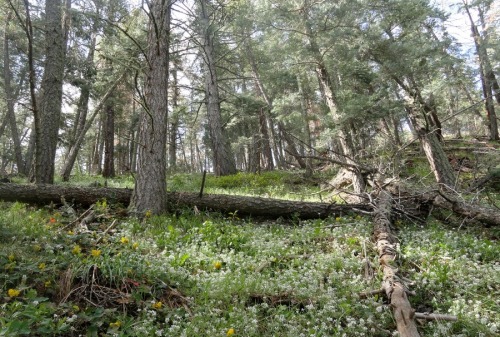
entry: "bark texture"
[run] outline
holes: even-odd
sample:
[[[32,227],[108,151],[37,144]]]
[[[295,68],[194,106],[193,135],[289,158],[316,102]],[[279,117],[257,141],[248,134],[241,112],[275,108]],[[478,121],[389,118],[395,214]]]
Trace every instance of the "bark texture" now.
[[[437,135],[432,130],[428,130],[424,125],[428,125],[425,120],[423,123],[419,121],[420,117],[418,112],[414,108],[410,107],[407,110],[412,124],[417,134],[424,152],[437,182],[450,188],[454,188],[456,181],[453,169],[450,164]]]
[[[466,203],[463,199],[459,198],[454,195],[450,195],[443,191],[424,191],[412,190],[410,191],[403,186],[396,183],[392,183],[385,186],[386,189],[396,198],[400,198],[407,201],[411,199],[415,204],[426,205],[430,205],[452,211],[461,216],[493,226],[500,226],[500,213],[497,209],[474,203]]]
[[[4,67],[3,72],[3,76],[5,96],[7,103],[7,110],[6,119],[8,119],[11,133],[11,138],[13,142],[15,158],[18,172],[22,174],[26,174],[25,165],[22,156],[22,148],[16,121],[14,106],[14,99],[15,101],[13,90],[11,84],[10,57],[9,32],[9,26],[12,13],[9,12],[6,19],[4,37],[3,51],[4,55],[3,64]]]
[[[104,136],[104,162],[102,175],[106,178],[110,178],[115,176],[114,153],[115,151],[114,147],[115,139],[115,102],[112,96],[106,103],[105,113]]]
[[[350,205],[338,205],[326,203],[301,202],[254,197],[223,195],[204,195],[201,199],[198,193],[187,193],[167,192],[168,203],[164,205],[171,211],[185,207],[191,208],[195,207],[199,210],[208,210],[237,213],[239,215],[250,215],[269,218],[289,217],[297,217],[302,219],[319,218],[325,218],[329,216],[341,216],[347,213],[355,213],[364,214],[372,208],[367,205],[358,204]],[[63,196],[67,202],[85,206],[89,206],[99,200],[105,199],[110,202],[128,205],[132,193],[130,189],[78,187],[47,185],[26,185],[7,183],[0,183],[0,199],[6,201],[16,201],[44,205],[52,203],[58,204]]]
[[[380,191],[374,213],[374,238],[379,257],[380,264],[383,270],[383,277],[382,288],[385,292],[392,308],[398,331],[401,337],[416,337],[420,336],[415,323],[415,312],[408,300],[405,286],[396,274],[398,270],[395,265],[396,255],[396,243],[397,241],[391,232],[391,221],[392,197],[388,192]]]
[[[153,0],[150,5],[150,18],[148,36],[148,50],[147,55],[148,67],[146,71],[144,104],[146,109],[141,116],[138,137],[138,163],[135,188],[131,201],[130,210],[138,214],[143,214],[147,211],[157,214],[165,213],[167,197],[166,190],[166,144],[168,124],[168,96],[170,21],[170,2],[162,0]]]
[[[472,37],[474,38],[475,47],[479,62],[479,69],[484,99],[485,107],[487,114],[489,131],[491,140],[500,140],[499,136],[497,118],[493,98],[496,96],[498,100],[500,98],[495,95],[494,85],[498,86],[486,48],[487,44],[481,35],[470,12],[470,7],[467,1],[463,0],[464,6],[470,21]]]
[[[237,173],[233,154],[229,143],[224,135],[224,131],[220,107],[220,102],[214,41],[214,26],[209,21],[209,13],[207,8],[210,2],[206,0],[200,0],[200,20],[202,25],[203,48],[205,72],[205,87],[208,125],[210,136],[210,142],[213,158],[213,169],[216,176],[221,176],[233,174]]]
[[[35,169],[35,179],[36,183],[44,184],[47,183],[52,184],[54,180],[55,161],[62,104],[62,89],[65,65],[66,43],[62,22],[62,6],[63,2],[60,0],[46,0],[45,9],[45,55],[44,72],[41,84],[41,91],[39,103],[40,115],[40,127],[37,132],[35,160],[36,164]]]

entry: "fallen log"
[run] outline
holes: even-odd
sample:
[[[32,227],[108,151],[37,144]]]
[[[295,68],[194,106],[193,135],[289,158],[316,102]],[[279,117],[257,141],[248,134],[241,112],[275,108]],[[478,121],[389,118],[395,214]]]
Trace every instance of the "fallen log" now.
[[[469,193],[478,189],[482,188],[486,186],[490,186],[494,189],[496,190],[500,190],[500,169],[493,169],[493,170],[481,178],[477,179],[471,183],[471,184],[467,190]]]
[[[330,216],[341,216],[347,213],[365,214],[371,211],[371,207],[364,204],[356,204],[342,205],[327,203],[322,203],[282,200],[257,197],[205,194],[200,198],[199,193],[175,192],[168,192],[168,207],[171,212],[184,207],[195,208],[202,210],[207,209],[226,213],[230,212],[242,215],[248,215],[271,218],[286,217],[297,217],[302,219],[323,218]],[[6,183],[0,183],[0,200],[45,205],[52,203],[60,205],[62,197],[66,202],[87,207],[104,198],[110,203],[117,203],[128,206],[132,192],[132,189],[110,188],[80,187],[57,185],[29,185]]]
[[[445,194],[441,192],[434,194],[432,201],[434,206],[442,208],[453,211],[453,212],[470,219],[481,222],[490,225],[500,226],[500,212],[498,209],[494,209],[486,207],[476,204],[470,204],[451,196]]]
[[[408,300],[406,287],[401,281],[397,274],[398,269],[395,265],[396,255],[396,240],[391,231],[391,224],[392,196],[387,192],[382,190],[379,194],[374,211],[374,238],[379,258],[380,264],[383,270],[383,279],[381,289],[383,289],[389,301],[400,337],[418,337],[420,336],[415,323],[415,311]]]
[[[451,211],[461,216],[481,222],[488,225],[499,226],[500,224],[500,213],[498,209],[491,208],[477,203],[467,202],[463,199],[444,191],[438,190],[423,192],[414,191],[410,192],[404,187],[396,183],[391,183],[384,186],[396,199],[399,198],[410,199],[417,204],[430,204],[436,207]]]

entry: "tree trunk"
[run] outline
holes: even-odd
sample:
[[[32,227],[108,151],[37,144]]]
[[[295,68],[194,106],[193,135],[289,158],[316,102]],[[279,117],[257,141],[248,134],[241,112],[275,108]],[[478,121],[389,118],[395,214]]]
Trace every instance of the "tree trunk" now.
[[[77,105],[73,128],[69,138],[69,143],[64,158],[64,164],[61,173],[63,181],[68,181],[81,144],[77,144],[82,134],[85,135],[86,131],[85,130],[87,123],[88,108],[90,99],[90,93],[93,83],[95,75],[94,56],[95,53],[96,39],[95,33],[97,29],[97,24],[94,22],[91,41],[89,46],[89,50],[85,61],[83,73],[83,83],[80,88],[80,94]]]
[[[105,108],[104,129],[103,135],[104,139],[104,162],[102,175],[106,178],[111,178],[115,176],[115,167],[114,163],[115,155],[115,149],[114,145],[115,139],[115,109],[114,107],[115,103],[112,96],[107,100]]]
[[[488,207],[478,204],[470,203],[466,203],[455,196],[449,194],[444,191],[433,191],[429,192],[412,190],[410,191],[403,186],[395,183],[390,183],[384,187],[396,198],[400,198],[404,200],[412,200],[413,204],[430,205],[452,211],[461,216],[493,226],[500,226],[500,213],[497,209]]]
[[[269,113],[272,109],[272,102],[261,80],[257,64],[253,52],[252,46],[250,40],[246,44],[248,58],[251,66],[254,79],[261,95],[264,99],[267,105],[267,109],[261,108],[259,110],[259,129],[260,137],[258,146],[260,154],[263,157],[265,170],[274,170],[274,165],[272,152],[269,134],[269,130],[267,121]],[[259,163],[259,170],[260,168],[260,161]]]
[[[245,215],[259,216],[269,218],[276,218],[280,217],[308,219],[315,218],[325,218],[329,216],[342,216],[349,213],[364,214],[372,208],[370,206],[361,204],[341,205],[326,203],[320,203],[282,200],[254,197],[227,195],[214,195],[204,194],[201,199],[198,193],[187,193],[167,192],[168,203],[164,206],[173,211],[187,207],[191,208],[195,207],[199,210],[210,210],[228,213],[229,212]],[[131,189],[111,188],[72,187],[64,185],[25,185],[9,183],[0,183],[0,200],[15,202],[14,201],[45,205],[52,203],[60,204],[62,196],[69,203],[86,207],[100,200],[105,199],[111,203],[119,203],[125,206],[129,203],[132,193]]]
[[[93,147],[92,157],[91,172],[93,174],[100,175],[102,172],[102,163],[104,144],[104,137],[103,135],[104,123],[102,114],[100,114],[100,117],[97,123],[96,133],[97,132],[95,143]],[[76,161],[76,156],[75,159]]]
[[[22,157],[22,152],[21,143],[18,131],[17,126],[14,108],[14,96],[12,91],[11,82],[9,42],[9,28],[11,13],[9,10],[6,21],[4,36],[4,56],[3,63],[4,67],[3,71],[5,96],[7,103],[7,113],[6,117],[9,122],[11,133],[11,138],[13,142],[15,158],[17,167],[17,171],[25,176],[26,172],[25,164]]]
[[[308,17],[308,11],[304,11],[303,23],[309,44],[309,49],[316,64],[316,72],[321,92],[324,100],[329,110],[336,125],[338,137],[343,151],[345,161],[351,165],[356,164],[354,160],[355,156],[355,151],[351,137],[351,134],[347,131],[345,126],[340,123],[341,116],[335,96],[335,92],[332,84],[330,75],[323,60],[323,58],[315,37],[311,24]],[[349,169],[352,176],[352,183],[354,191],[357,195],[363,193],[366,187],[362,173],[355,169]],[[308,5],[308,0],[303,1],[306,8]],[[362,200],[358,198],[360,202]]]
[[[453,169],[450,164],[446,155],[435,133],[428,130],[420,123],[418,113],[412,108],[410,107],[406,110],[408,111],[410,120],[417,134],[432,171],[438,184],[441,184],[453,189],[455,188],[456,180]]]
[[[108,99],[113,93],[117,86],[121,83],[125,76],[124,72],[109,88],[91,114],[88,120],[81,119],[79,128],[74,144],[70,149],[61,173],[63,181],[68,181],[75,162],[79,151],[85,139],[86,134],[93,124],[94,121]],[[101,137],[100,127],[98,127],[98,135],[96,141],[92,158],[91,171],[95,172],[99,170],[100,164],[100,151]]]
[[[220,108],[220,99],[218,85],[218,81],[215,57],[214,38],[214,31],[213,24],[210,23],[209,13],[207,9],[209,1],[205,0],[199,0],[200,10],[201,31],[203,40],[203,50],[205,73],[205,86],[207,114],[211,148],[213,157],[213,169],[216,176],[221,176],[233,174],[237,172],[234,159],[228,139],[224,134]]]
[[[130,125],[129,134],[129,168],[130,172],[135,173],[136,171],[136,161],[137,157],[138,145],[136,141],[137,128],[139,119],[136,113],[136,104],[134,99],[132,105],[132,120]]]
[[[150,3],[150,18],[148,36],[147,65],[144,88],[145,94],[144,106],[148,110],[141,113],[138,137],[138,163],[135,186],[129,208],[134,214],[143,215],[147,212],[154,214],[160,214],[166,212],[166,203],[167,199],[166,186],[166,146],[168,123],[168,91],[170,24],[171,5],[169,1],[155,0]]]
[[[304,122],[305,144],[306,148],[305,153],[306,157],[309,157],[313,155],[312,137],[310,128],[309,123],[309,113],[311,106],[309,92],[310,94],[310,89],[308,85],[305,86],[299,75],[297,77],[297,81],[298,85],[301,104],[301,111]],[[306,158],[306,168],[305,177],[309,178],[313,175],[312,162],[312,158]]]
[[[52,184],[54,180],[55,159],[58,139],[58,135],[62,104],[62,89],[65,65],[66,43],[62,23],[62,0],[46,0],[45,7],[45,53],[44,72],[40,87],[40,98],[39,102],[40,114],[40,128],[37,137],[35,159],[36,163],[35,172],[35,181],[39,184]]]
[[[172,71],[172,108],[172,112],[170,120],[169,145],[168,147],[169,151],[169,159],[168,157],[169,168],[171,172],[175,172],[177,164],[177,140],[179,124],[180,119],[178,107],[179,92],[177,72],[177,68],[179,67],[178,62],[173,62],[174,64]]]
[[[290,155],[296,159],[301,169],[306,169],[306,163],[303,159],[303,157],[298,151],[296,147],[292,137],[289,134],[285,127],[283,122],[279,121],[281,122],[278,122],[278,126],[281,136],[281,138],[285,140],[287,144],[287,150],[286,150]]]
[[[264,164],[264,169],[270,171],[274,169],[274,165],[272,151],[269,138],[269,134],[267,122],[267,115],[263,107],[259,111],[259,130],[260,134],[259,145],[260,151],[263,158]]]
[[[482,39],[471,15],[467,1],[464,0],[465,9],[470,20],[472,35],[473,36],[477,54],[479,61],[480,75],[487,114],[490,136],[490,140],[499,140],[498,126],[496,113],[495,111],[493,98],[494,96],[494,92],[491,79],[493,74],[491,64],[485,47]]]

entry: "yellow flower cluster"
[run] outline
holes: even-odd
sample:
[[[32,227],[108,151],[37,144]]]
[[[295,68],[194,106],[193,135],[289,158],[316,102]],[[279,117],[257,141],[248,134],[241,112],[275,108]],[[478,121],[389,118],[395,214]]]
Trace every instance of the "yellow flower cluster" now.
[[[13,298],[18,296],[20,295],[20,291],[16,289],[9,289],[8,292],[8,296]]]
[[[160,301],[153,303],[152,307],[155,309],[161,309],[163,305],[164,304]]]
[[[72,250],[72,253],[76,255],[81,253],[81,247],[79,245],[75,245]]]
[[[122,323],[118,320],[115,322],[113,322],[108,325],[112,328],[118,328],[120,327]]]
[[[99,257],[101,254],[101,250],[96,249],[92,249],[91,251],[91,255],[94,257]]]
[[[227,332],[226,335],[229,337],[234,335],[235,333],[235,332],[234,328],[230,328]]]
[[[123,244],[127,244],[129,243],[129,239],[126,237],[122,237],[120,240],[121,243]]]
[[[38,266],[39,269],[43,271],[46,267],[46,264],[44,263],[40,263]]]
[[[223,264],[219,261],[217,261],[213,263],[214,267],[214,268],[218,270],[221,269],[222,265]]]

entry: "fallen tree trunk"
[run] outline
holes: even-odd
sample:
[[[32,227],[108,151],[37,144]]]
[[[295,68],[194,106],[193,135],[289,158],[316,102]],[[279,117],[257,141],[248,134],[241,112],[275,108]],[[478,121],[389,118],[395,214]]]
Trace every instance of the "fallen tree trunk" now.
[[[319,218],[325,218],[329,216],[341,216],[347,213],[365,214],[372,209],[367,205],[361,204],[339,205],[327,203],[321,203],[294,201],[231,195],[215,195],[205,194],[200,198],[198,193],[191,193],[169,192],[168,196],[169,210],[173,211],[182,207],[197,208],[202,211],[206,209],[223,212],[231,212],[239,214],[273,218],[282,217],[297,217],[302,219]],[[105,199],[111,203],[119,203],[125,206],[129,205],[132,189],[80,187],[55,185],[27,185],[7,183],[0,183],[0,200],[9,201],[15,201],[42,205],[46,205],[51,203],[60,204],[63,197],[66,202],[87,207],[99,200]]]
[[[453,211],[453,212],[470,219],[491,225],[500,226],[500,211],[496,209],[489,208],[475,204],[469,204],[461,200],[457,200],[457,199],[442,193],[434,193],[432,197],[432,202],[434,206],[442,208]]]
[[[396,255],[396,240],[391,231],[391,221],[390,221],[392,206],[392,197],[387,191],[380,191],[374,213],[374,238],[379,257],[380,264],[383,270],[383,276],[382,287],[389,301],[396,322],[399,335],[403,337],[420,337],[415,322],[415,311],[412,307],[407,297],[405,285],[400,280],[396,274],[398,270],[395,265]]]
[[[415,203],[420,204],[430,204],[436,207],[452,211],[457,214],[464,217],[490,225],[500,226],[500,213],[497,209],[491,208],[475,203],[469,203],[458,197],[442,191],[436,190],[428,192],[424,192],[418,193],[418,191],[409,191],[402,186],[396,183],[392,183],[385,186],[395,198],[410,199]]]

